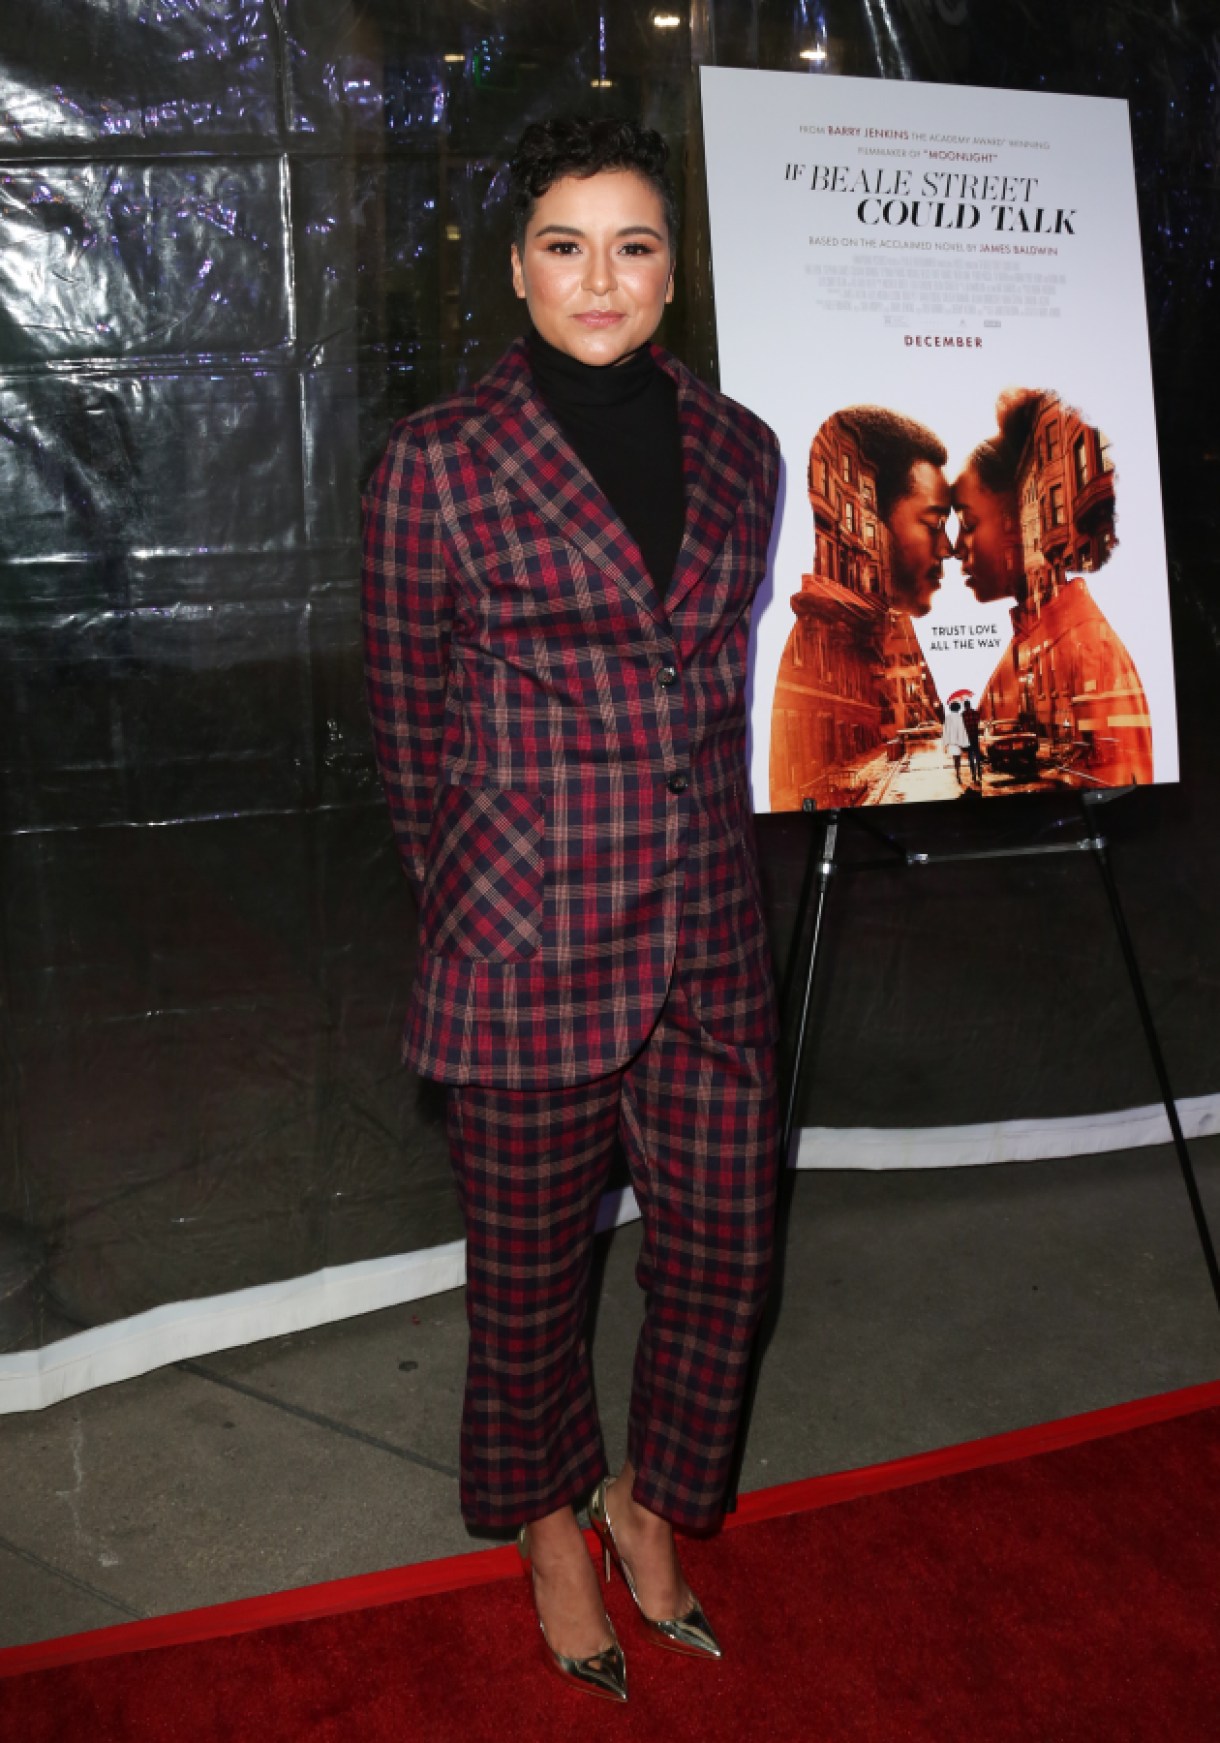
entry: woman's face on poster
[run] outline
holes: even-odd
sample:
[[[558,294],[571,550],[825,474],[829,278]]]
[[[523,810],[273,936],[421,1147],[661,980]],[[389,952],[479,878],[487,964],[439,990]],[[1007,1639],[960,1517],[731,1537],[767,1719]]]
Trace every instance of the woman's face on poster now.
[[[536,332],[559,350],[589,365],[602,366],[618,362],[651,339],[673,294],[673,266],[662,200],[649,181],[632,170],[604,170],[588,177],[564,177],[539,197],[526,229],[522,247],[512,245],[512,272],[515,294],[525,301]]]
[[[1024,578],[1016,491],[995,493],[983,487],[973,466],[967,466],[953,485],[953,504],[958,520],[958,537],[954,552],[962,566],[964,579],[981,605],[1024,593]]]

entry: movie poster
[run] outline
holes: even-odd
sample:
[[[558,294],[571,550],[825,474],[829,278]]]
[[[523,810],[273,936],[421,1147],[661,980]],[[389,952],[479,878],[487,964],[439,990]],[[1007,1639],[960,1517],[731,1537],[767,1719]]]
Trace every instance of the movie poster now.
[[[702,88],[721,386],[774,427],[786,461],[771,580],[756,609],[750,714],[752,794],[758,810],[863,806],[1175,781],[1178,768],[1166,563],[1127,105],[1108,99],[705,67]]]

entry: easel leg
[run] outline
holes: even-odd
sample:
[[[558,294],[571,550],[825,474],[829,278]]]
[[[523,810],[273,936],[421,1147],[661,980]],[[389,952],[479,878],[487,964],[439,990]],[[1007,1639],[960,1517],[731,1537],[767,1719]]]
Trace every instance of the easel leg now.
[[[778,1007],[781,1014],[787,1011],[801,951],[801,942],[804,936],[807,916],[818,862],[811,836],[807,848],[805,865],[801,880],[790,943],[778,991]]]
[[[807,1038],[808,1024],[819,957],[825,907],[831,878],[835,869],[835,856],[839,824],[837,811],[827,814],[822,857],[817,866],[817,888],[815,912],[793,1058],[790,1067],[780,1149],[781,1166],[787,1166],[794,1127],[801,1074]]]
[[[1132,940],[1127,925],[1109,855],[1107,839],[1093,829],[1092,807],[1086,795],[1082,801],[1091,829],[1091,847],[1105,887],[1115,927],[1169,1124],[1174,1145],[1218,1308],[1220,1304],[1220,1268],[1191,1157],[1187,1145]]]
[[[785,1257],[782,1243],[786,1237],[793,1186],[788,1163],[807,1036],[827,896],[834,865],[838,828],[838,812],[827,812],[821,859],[816,858],[813,833],[801,889],[791,947],[783,978],[780,1011],[785,1012],[800,953],[814,875],[817,880],[816,903],[795,1047],[784,1098],[776,1213],[776,1249],[771,1288],[752,1354],[728,1491],[726,1510],[732,1513],[736,1509],[745,1445],[754,1408],[763,1359],[777,1322],[782,1299]]]

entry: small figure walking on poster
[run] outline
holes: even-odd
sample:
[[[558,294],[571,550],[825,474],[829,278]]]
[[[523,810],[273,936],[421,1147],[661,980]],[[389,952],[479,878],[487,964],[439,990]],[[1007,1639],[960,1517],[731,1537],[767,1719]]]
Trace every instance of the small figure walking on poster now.
[[[946,711],[942,736],[942,748],[951,755],[957,784],[962,787],[961,763],[962,755],[969,747],[969,737],[962,713],[962,704],[956,700],[948,703]]]
[[[977,786],[982,787],[982,756],[980,740],[980,717],[971,700],[967,699],[963,704],[961,718],[967,734],[967,757],[971,776]]]

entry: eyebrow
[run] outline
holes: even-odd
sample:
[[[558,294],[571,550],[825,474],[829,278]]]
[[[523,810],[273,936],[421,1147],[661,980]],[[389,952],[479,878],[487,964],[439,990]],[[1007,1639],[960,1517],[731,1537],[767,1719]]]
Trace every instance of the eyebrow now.
[[[578,237],[583,237],[586,233],[578,227],[552,223],[534,232],[537,237],[554,234]],[[659,241],[665,240],[660,232],[650,226],[642,225],[634,225],[625,227],[616,232],[616,236],[647,235]]]

